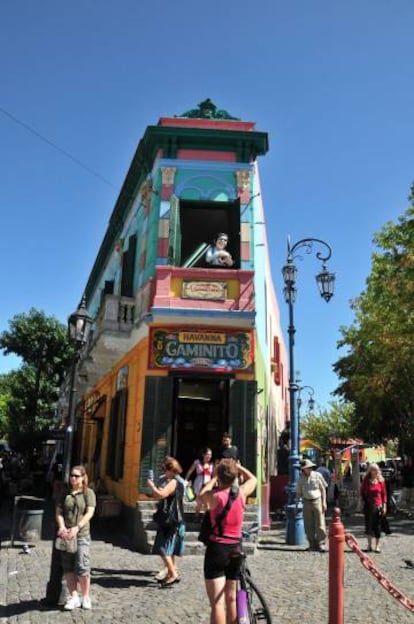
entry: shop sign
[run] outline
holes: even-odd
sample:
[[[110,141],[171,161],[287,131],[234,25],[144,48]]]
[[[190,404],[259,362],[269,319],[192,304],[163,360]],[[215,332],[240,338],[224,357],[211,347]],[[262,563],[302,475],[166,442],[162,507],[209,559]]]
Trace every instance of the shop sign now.
[[[182,287],[182,292],[181,294],[182,298],[206,300],[225,300],[227,297],[227,282],[221,281],[211,281],[189,280],[183,280]]]
[[[150,343],[149,368],[156,369],[204,369],[252,372],[253,356],[254,349],[252,332],[247,332],[232,330],[225,331],[193,328],[183,329],[159,327],[150,329]]]

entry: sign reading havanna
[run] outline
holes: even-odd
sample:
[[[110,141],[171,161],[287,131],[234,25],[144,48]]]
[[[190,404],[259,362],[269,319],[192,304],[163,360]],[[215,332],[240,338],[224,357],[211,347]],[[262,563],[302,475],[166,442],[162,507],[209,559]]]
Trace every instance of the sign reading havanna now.
[[[151,346],[149,368],[180,368],[209,369],[242,370],[249,373],[252,369],[253,351],[253,337],[252,332],[231,330],[223,331],[206,330],[201,328],[184,330],[182,329],[157,327],[151,328],[150,335]]]

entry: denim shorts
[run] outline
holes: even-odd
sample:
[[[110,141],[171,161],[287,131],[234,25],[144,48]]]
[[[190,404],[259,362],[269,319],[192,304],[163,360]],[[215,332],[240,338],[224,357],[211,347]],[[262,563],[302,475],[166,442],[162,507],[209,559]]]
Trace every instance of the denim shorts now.
[[[78,547],[76,553],[70,553],[62,552],[62,566],[65,574],[72,573],[78,576],[90,576],[90,557],[89,553],[91,541],[90,535],[78,537],[77,540]]]

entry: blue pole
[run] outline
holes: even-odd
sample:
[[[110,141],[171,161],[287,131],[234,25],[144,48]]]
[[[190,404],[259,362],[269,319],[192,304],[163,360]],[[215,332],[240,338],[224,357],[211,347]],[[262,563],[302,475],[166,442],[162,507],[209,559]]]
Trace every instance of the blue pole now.
[[[294,323],[293,296],[292,287],[290,287],[288,303],[289,309],[289,325],[288,329],[289,343],[289,386],[290,408],[290,444],[288,498],[286,536],[286,543],[290,545],[302,545],[304,542],[304,528],[302,507],[299,503],[297,514],[295,501],[296,493],[296,486],[299,478],[300,470],[299,458],[298,437],[299,430],[298,421],[298,414],[296,410],[296,396],[297,386],[294,379],[294,338],[295,330]]]

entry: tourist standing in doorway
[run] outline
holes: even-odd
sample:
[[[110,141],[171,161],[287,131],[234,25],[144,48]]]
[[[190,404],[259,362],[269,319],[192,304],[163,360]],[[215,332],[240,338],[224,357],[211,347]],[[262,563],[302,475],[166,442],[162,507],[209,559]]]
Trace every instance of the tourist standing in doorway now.
[[[201,451],[199,458],[195,460],[187,472],[185,479],[188,481],[193,472],[196,471],[196,476],[193,483],[193,490],[197,497],[204,485],[206,485],[211,479],[213,471],[214,465],[212,461],[212,450],[207,447]],[[197,498],[195,507],[196,519],[198,519],[202,508],[202,502]]]
[[[237,461],[240,460],[238,447],[232,444],[232,438],[230,433],[224,431],[222,438],[221,445],[217,452],[216,457],[216,461],[220,461],[222,459],[233,459]]]

